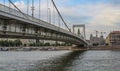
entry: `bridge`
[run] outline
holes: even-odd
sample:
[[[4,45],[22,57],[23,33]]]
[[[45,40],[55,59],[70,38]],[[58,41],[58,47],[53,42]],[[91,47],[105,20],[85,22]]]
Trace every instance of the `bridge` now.
[[[47,40],[52,40],[66,42],[71,43],[77,45],[83,45],[87,46],[88,44],[88,42],[83,38],[82,38],[79,36],[73,33],[69,30],[64,29],[60,27],[54,25],[50,23],[39,19],[29,15],[22,12],[17,8],[17,10],[14,9],[5,5],[1,4],[0,5],[0,38],[14,38],[29,39],[34,39],[38,40],[38,41],[42,39]],[[62,17],[61,14],[60,16]],[[62,19],[64,22],[63,18]]]

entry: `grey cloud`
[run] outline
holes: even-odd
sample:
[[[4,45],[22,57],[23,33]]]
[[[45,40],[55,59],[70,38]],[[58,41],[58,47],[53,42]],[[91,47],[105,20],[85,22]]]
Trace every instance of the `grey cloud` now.
[[[111,4],[116,5],[120,5],[120,0],[110,0]]]

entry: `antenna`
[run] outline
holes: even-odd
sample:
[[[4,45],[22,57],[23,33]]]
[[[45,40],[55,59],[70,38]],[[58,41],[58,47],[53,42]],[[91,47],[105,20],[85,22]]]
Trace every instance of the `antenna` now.
[[[101,32],[101,36],[104,36],[102,35],[107,33],[105,32]]]
[[[95,33],[96,31],[96,37],[98,37],[98,31],[96,29]]]

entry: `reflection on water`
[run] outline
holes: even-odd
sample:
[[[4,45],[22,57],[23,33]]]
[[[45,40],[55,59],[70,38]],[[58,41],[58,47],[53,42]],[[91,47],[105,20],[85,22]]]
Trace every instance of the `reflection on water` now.
[[[120,52],[118,51],[77,51],[73,52],[67,51],[46,51],[44,52],[38,51],[34,52],[0,52],[0,71],[120,71]]]
[[[31,68],[31,71],[36,71],[38,70],[33,68],[37,67],[35,66],[38,65],[42,64],[44,66],[48,66],[43,64],[46,64],[49,60],[50,59],[60,57],[60,56],[65,55],[71,52],[69,51],[37,51],[25,52],[19,51],[21,52],[0,52],[0,71],[29,71]],[[40,69],[39,69],[38,71],[44,71]],[[40,66],[37,66],[38,67]]]
[[[79,56],[82,52],[77,51],[75,52],[70,52],[72,53],[65,54],[56,58],[56,57],[48,60],[38,61],[35,66],[32,67],[27,70],[28,71],[65,71],[65,67],[73,66],[72,65],[73,60],[74,61],[76,57],[80,57]]]

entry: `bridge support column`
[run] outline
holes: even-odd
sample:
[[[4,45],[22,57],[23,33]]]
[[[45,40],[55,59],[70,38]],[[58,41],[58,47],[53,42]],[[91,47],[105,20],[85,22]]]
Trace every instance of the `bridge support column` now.
[[[39,43],[40,42],[39,39],[36,39],[36,43]]]
[[[23,31],[23,35],[25,35],[26,31],[26,26],[23,26],[22,33]]]
[[[8,20],[4,20],[3,28],[4,34],[5,34],[7,30],[7,26],[9,22]]]
[[[50,36],[52,39],[52,32],[50,32],[51,36]]]
[[[35,35],[38,36],[38,30],[40,30],[36,27],[35,31]]]
[[[39,36],[38,33],[39,35],[38,30],[39,30],[36,26],[35,31],[35,36],[38,37]],[[39,38],[36,38],[36,43],[39,43]]]

